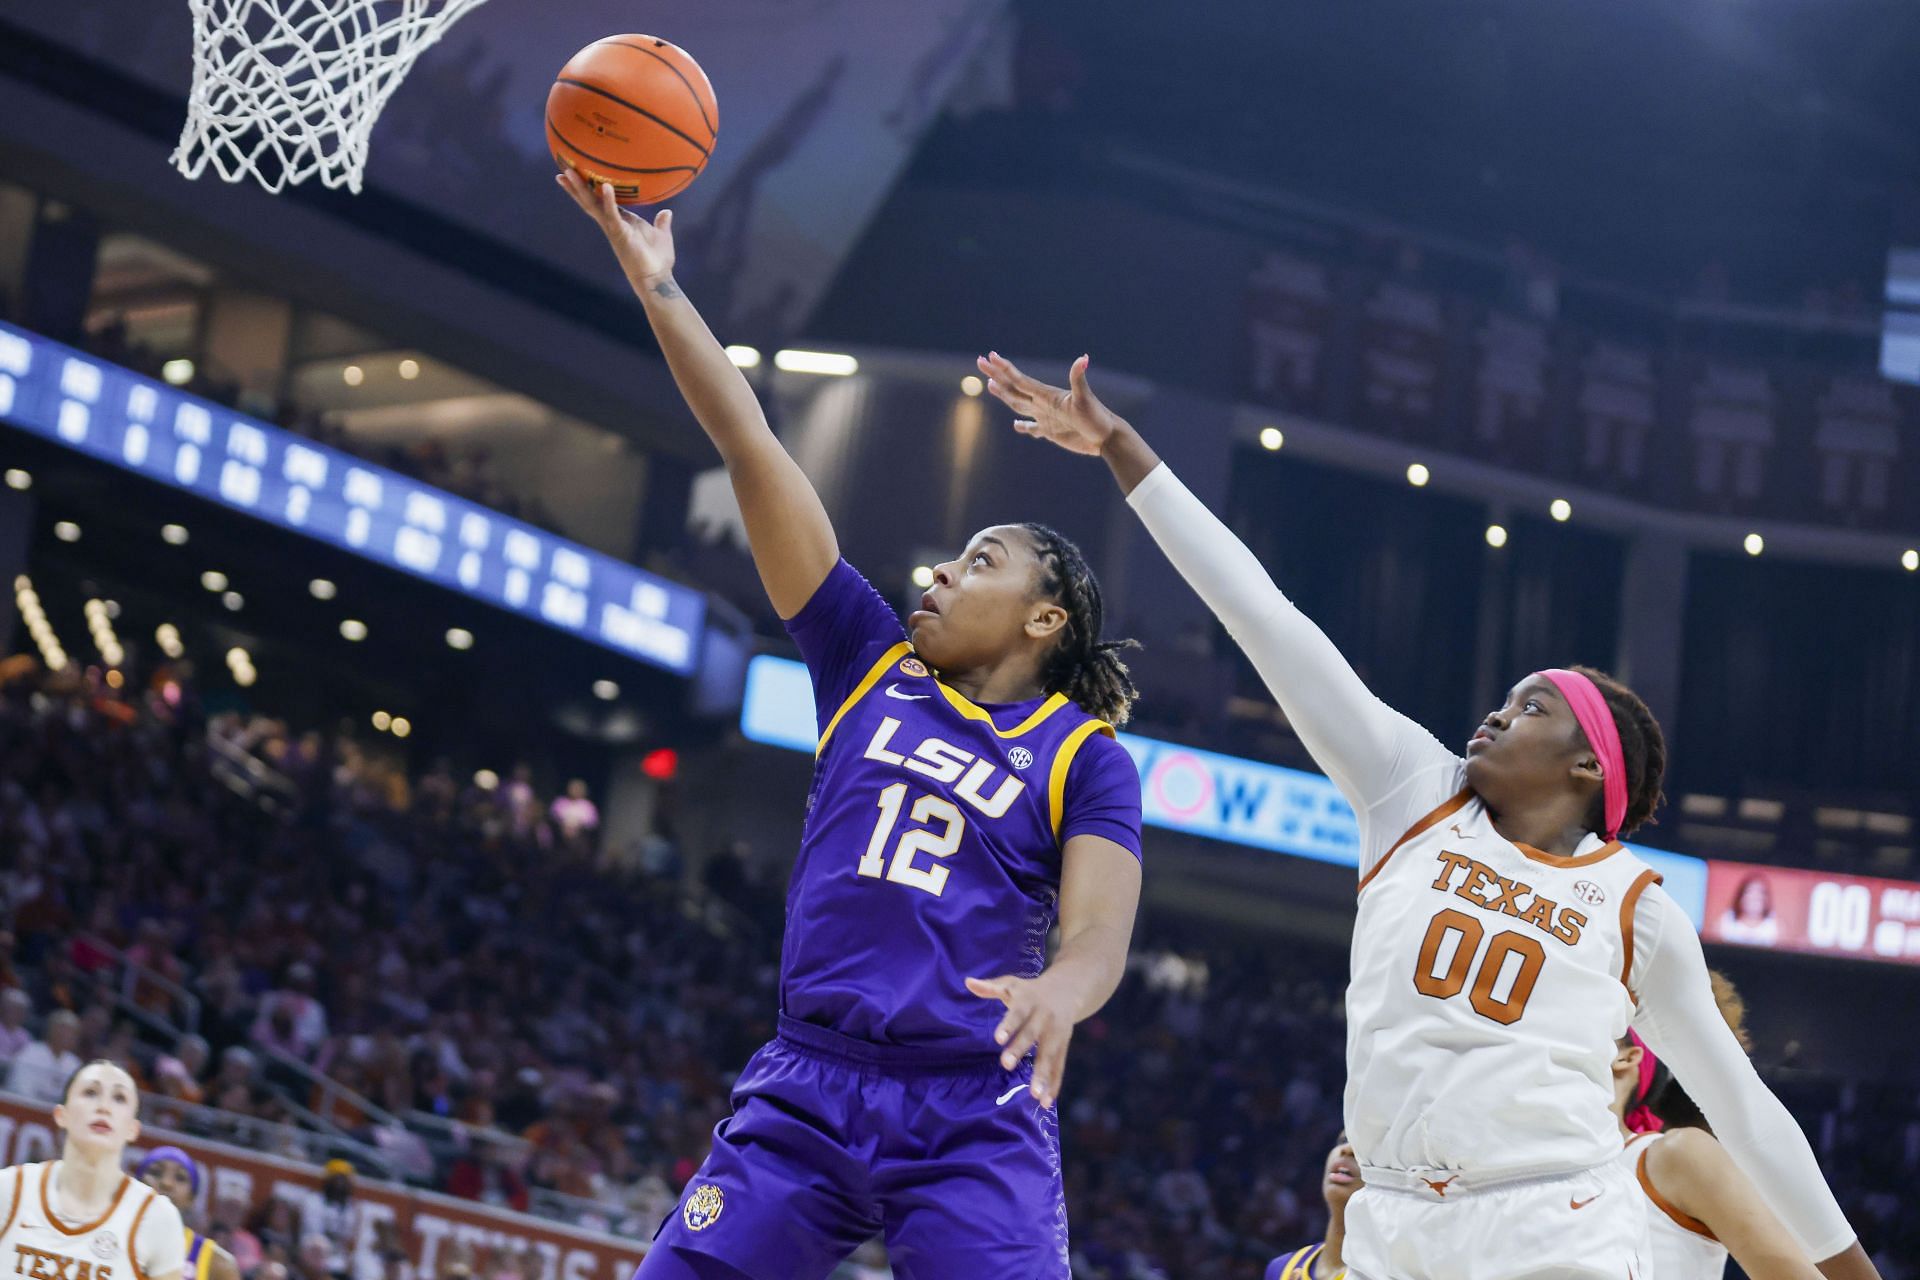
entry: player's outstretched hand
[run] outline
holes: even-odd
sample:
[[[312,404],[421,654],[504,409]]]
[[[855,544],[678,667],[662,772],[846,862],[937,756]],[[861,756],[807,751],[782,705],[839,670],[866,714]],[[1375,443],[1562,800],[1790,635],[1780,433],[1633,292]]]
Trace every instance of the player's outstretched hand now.
[[[557,182],[605,234],[634,289],[643,291],[652,283],[670,276],[675,260],[670,210],[662,209],[650,221],[617,205],[611,184],[590,182],[571,169],[558,173]]]
[[[995,1033],[996,1043],[1002,1046],[1001,1066],[1012,1071],[1031,1049],[1036,1053],[1030,1092],[1044,1106],[1053,1106],[1058,1098],[1067,1052],[1079,1004],[1078,998],[1061,983],[1050,981],[1050,974],[1046,973],[1031,979],[1008,975],[990,979],[966,978],[967,989],[978,998],[1002,1001],[1008,1010]]]
[[[998,352],[977,358],[978,367],[988,379],[987,390],[1019,415],[1013,426],[1021,433],[1049,441],[1073,453],[1098,456],[1114,434],[1126,426],[1126,422],[1101,402],[1086,380],[1091,357],[1082,354],[1070,367],[1068,388],[1055,387],[1026,375]]]

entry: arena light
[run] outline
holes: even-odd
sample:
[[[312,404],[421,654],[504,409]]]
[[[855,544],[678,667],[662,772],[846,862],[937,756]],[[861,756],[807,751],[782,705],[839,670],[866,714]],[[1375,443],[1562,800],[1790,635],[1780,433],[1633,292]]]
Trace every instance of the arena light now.
[[[344,382],[350,387],[358,387],[363,383],[365,376],[364,370],[359,365],[346,365],[342,372]]]
[[[620,688],[614,681],[607,679],[595,680],[592,686],[592,691],[595,697],[604,701],[612,701],[618,698],[620,694]]]
[[[1409,484],[1415,487],[1423,487],[1430,481],[1430,472],[1427,466],[1418,462],[1410,464],[1406,470],[1406,478]]]
[[[395,737],[405,738],[410,735],[412,727],[410,722],[406,717],[396,716],[391,720],[391,731]]]
[[[647,777],[657,781],[669,781],[675,778],[678,772],[679,760],[677,752],[671,748],[660,748],[644,754],[640,763],[641,772]]]
[[[184,645],[177,627],[169,622],[160,624],[156,629],[155,639],[162,652],[170,659],[179,659],[184,653]]]
[[[850,376],[858,371],[858,361],[853,355],[795,349],[782,349],[774,355],[774,366],[781,371],[829,376]]]
[[[351,642],[359,642],[364,640],[369,632],[365,623],[357,619],[349,618],[341,621],[339,625],[339,630],[342,637]]]
[[[250,688],[256,683],[258,676],[257,670],[251,665],[234,669],[231,673],[236,684],[243,688]]]
[[[82,535],[80,527],[72,521],[59,521],[53,527],[54,536],[61,541],[69,543],[77,542]]]
[[[1920,571],[1920,549],[1909,548],[1902,553],[1900,560],[1901,566],[1908,572]]]
[[[970,374],[963,377],[960,384],[963,394],[969,398],[978,397],[984,391],[984,383],[978,376]]]
[[[225,591],[229,586],[229,578],[222,572],[214,570],[203,571],[200,579],[201,585],[209,592],[217,593]]]
[[[229,669],[251,665],[251,657],[247,650],[242,647],[236,646],[229,649],[224,658]]]
[[[167,361],[162,365],[161,374],[164,381],[173,387],[182,387],[191,382],[195,374],[195,364],[190,358],[175,358]]]
[[[1503,548],[1508,540],[1508,532],[1504,526],[1495,523],[1489,525],[1485,531],[1485,540],[1488,546],[1496,549]]]
[[[162,526],[161,533],[163,541],[172,546],[183,546],[189,541],[189,531],[182,525],[175,523],[170,523]]]
[[[1749,532],[1743,540],[1743,548],[1749,556],[1758,557],[1763,553],[1765,546],[1764,538],[1757,532]]]
[[[30,488],[32,484],[32,478],[29,472],[22,469],[14,468],[6,470],[4,478],[7,486],[17,491],[24,491]]]
[[[725,348],[725,353],[733,364],[739,369],[750,369],[758,367],[763,360],[760,351],[752,346],[742,345],[730,345]]]
[[[105,682],[109,687],[117,690],[123,687],[125,679],[121,671],[117,669],[110,669],[105,676]]]
[[[1557,522],[1565,522],[1570,519],[1572,512],[1572,507],[1569,501],[1563,498],[1556,498],[1550,503],[1549,510],[1550,516]]]
[[[232,612],[238,612],[243,608],[245,603],[243,595],[237,591],[230,590],[222,593],[221,600],[224,607]]]
[[[492,791],[498,788],[500,780],[496,772],[484,768],[477,771],[473,777],[474,785],[484,791]]]
[[[400,360],[398,367],[399,376],[404,380],[414,380],[418,378],[422,369],[417,361],[410,358]]]
[[[1258,437],[1261,447],[1269,452],[1280,450],[1284,444],[1284,433],[1278,428],[1270,426],[1262,429]]]
[[[333,599],[338,591],[333,581],[322,578],[315,578],[309,582],[309,591],[313,598],[324,601]]]
[[[392,716],[384,710],[377,710],[372,714],[371,721],[374,728],[381,732],[386,732],[390,729],[392,722]]]
[[[934,582],[934,571],[930,566],[922,565],[914,568],[912,572],[911,579],[915,586],[924,589],[930,588]]]
[[[466,629],[456,627],[448,629],[445,635],[445,641],[450,648],[460,651],[470,650],[474,644],[474,635]]]

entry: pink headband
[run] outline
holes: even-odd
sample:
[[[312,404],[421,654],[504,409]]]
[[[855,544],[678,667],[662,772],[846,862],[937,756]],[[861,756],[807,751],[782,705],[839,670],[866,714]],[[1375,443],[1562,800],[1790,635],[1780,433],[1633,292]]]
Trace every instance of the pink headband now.
[[[1566,669],[1546,669],[1535,673],[1551,682],[1568,703],[1600,763],[1603,773],[1604,821],[1606,839],[1616,839],[1625,815],[1627,804],[1626,768],[1617,726],[1602,694],[1590,678],[1578,672]]]
[[[1638,1087],[1634,1096],[1636,1106],[1625,1115],[1624,1122],[1627,1128],[1634,1133],[1658,1133],[1664,1128],[1664,1121],[1652,1112],[1646,1103],[1658,1064],[1658,1059],[1637,1033],[1629,1028],[1628,1035],[1632,1043],[1642,1049],[1642,1057],[1638,1065]]]

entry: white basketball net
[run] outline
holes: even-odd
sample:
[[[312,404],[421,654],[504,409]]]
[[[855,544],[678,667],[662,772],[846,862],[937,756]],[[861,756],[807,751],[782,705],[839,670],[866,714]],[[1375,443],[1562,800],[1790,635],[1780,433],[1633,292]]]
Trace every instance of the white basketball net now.
[[[187,178],[197,178],[209,165],[228,183],[252,176],[272,192],[317,176],[326,186],[361,191],[370,133],[387,101],[419,55],[434,44],[455,20],[485,0],[189,0],[194,26],[194,70],[188,118],[172,162]]]

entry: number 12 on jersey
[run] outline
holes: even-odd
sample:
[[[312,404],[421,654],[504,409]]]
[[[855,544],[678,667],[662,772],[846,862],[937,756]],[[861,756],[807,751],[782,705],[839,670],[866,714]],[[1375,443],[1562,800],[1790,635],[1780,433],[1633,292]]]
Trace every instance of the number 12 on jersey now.
[[[1447,908],[1434,916],[1423,938],[1415,968],[1414,985],[1421,994],[1438,999],[1450,999],[1466,989],[1473,974],[1468,1001],[1479,1015],[1506,1026],[1520,1020],[1546,961],[1541,941],[1517,932],[1505,931],[1495,934],[1483,957],[1479,953],[1486,932],[1480,920],[1464,912]],[[1510,957],[1518,956],[1520,963],[1504,998],[1494,993]],[[1444,971],[1439,971],[1439,957],[1450,937],[1456,942]]]
[[[944,828],[936,832],[930,825],[907,830],[901,834],[888,858],[888,846],[905,800],[909,784],[898,781],[881,790],[878,800],[880,815],[857,869],[859,875],[906,885],[940,897],[951,869],[938,862],[928,866],[915,865],[915,854],[923,851],[935,859],[946,859],[956,852],[966,826],[966,818],[955,804],[941,797],[923,794],[914,801],[909,814],[911,821],[924,824],[941,823]]]

